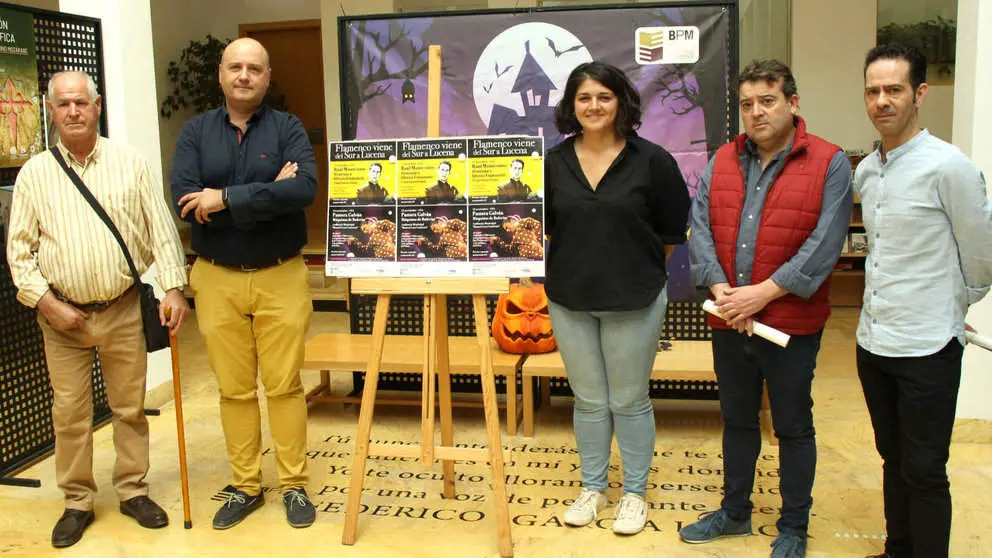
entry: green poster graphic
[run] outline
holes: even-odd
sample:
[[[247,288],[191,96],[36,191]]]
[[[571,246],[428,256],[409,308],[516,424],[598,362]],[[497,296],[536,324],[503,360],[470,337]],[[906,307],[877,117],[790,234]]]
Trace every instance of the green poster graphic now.
[[[20,167],[33,155],[43,149],[41,113],[41,99],[38,89],[38,76],[32,14],[13,10],[0,8],[0,167]]]

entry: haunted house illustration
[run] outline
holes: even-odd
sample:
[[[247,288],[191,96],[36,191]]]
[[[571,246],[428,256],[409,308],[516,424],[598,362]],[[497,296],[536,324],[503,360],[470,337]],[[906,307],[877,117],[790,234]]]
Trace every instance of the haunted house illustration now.
[[[554,83],[547,75],[530,52],[530,40],[525,42],[526,53],[511,91],[520,95],[524,109],[524,116],[519,115],[514,109],[496,103],[492,109],[488,130],[489,134],[527,135],[544,136],[545,145],[549,147],[559,143],[563,137],[555,127],[554,107],[549,105],[550,92],[557,89]]]

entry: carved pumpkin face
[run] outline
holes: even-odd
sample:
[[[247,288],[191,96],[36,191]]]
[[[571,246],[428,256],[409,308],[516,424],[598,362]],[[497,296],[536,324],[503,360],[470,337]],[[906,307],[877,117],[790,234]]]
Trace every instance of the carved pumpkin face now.
[[[530,354],[551,352],[556,349],[548,308],[548,300],[542,283],[529,286],[511,284],[509,293],[499,296],[492,326],[492,335],[501,349],[509,353],[520,354]]]

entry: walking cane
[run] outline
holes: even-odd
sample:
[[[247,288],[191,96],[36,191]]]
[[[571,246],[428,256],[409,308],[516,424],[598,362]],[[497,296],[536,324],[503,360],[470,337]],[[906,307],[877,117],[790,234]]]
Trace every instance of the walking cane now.
[[[184,529],[192,529],[190,510],[187,465],[185,446],[184,422],[182,406],[182,400],[179,368],[178,341],[173,333],[169,336],[172,364],[172,372],[176,413],[178,443],[184,515]],[[167,319],[171,318],[171,308],[167,306],[164,311]]]

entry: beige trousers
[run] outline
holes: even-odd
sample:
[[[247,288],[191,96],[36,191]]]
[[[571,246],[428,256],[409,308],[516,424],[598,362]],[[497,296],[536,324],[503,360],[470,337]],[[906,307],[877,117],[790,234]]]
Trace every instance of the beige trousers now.
[[[140,315],[138,291],[133,289],[106,310],[90,313],[83,327],[68,331],[56,331],[39,312],[38,319],[44,335],[46,357],[54,398],[52,413],[55,436],[55,456],[57,483],[64,493],[66,508],[89,511],[93,506],[93,496],[97,489],[92,473],[93,445],[92,434],[93,426],[92,373],[94,350],[98,351],[109,405],[112,411],[116,459],[113,472],[113,483],[121,501],[149,493],[145,480],[149,465],[149,431],[144,409],[146,385],[147,357]]]

